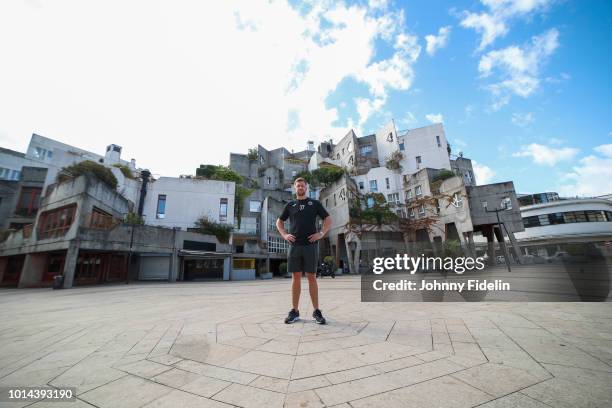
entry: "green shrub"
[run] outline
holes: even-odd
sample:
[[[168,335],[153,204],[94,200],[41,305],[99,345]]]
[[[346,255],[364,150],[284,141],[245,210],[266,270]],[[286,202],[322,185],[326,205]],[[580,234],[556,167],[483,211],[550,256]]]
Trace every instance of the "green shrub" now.
[[[61,183],[61,182],[76,178],[84,174],[89,174],[94,176],[98,179],[106,184],[113,189],[116,189],[118,182],[111,170],[103,165],[90,160],[86,160],[75,164],[61,168],[57,175],[57,181]]]
[[[127,214],[125,219],[125,223],[131,225],[143,225],[144,223],[144,219],[137,214],[133,212],[131,212]]]
[[[115,167],[119,169],[121,171],[125,178],[134,180],[135,178],[130,168],[126,165],[117,163],[112,166]]]
[[[227,166],[219,165],[200,165],[200,167],[196,169],[196,176],[200,178],[215,180],[229,181],[233,181],[237,184],[242,184],[243,180],[243,177],[233,170]]]
[[[282,274],[286,274],[287,272],[287,263],[285,262],[281,262],[279,266],[279,272]]]
[[[199,233],[209,235],[214,235],[220,242],[225,243],[229,242],[230,235],[232,230],[232,226],[227,224],[218,223],[209,219],[208,217],[204,216],[195,221],[195,227]]]

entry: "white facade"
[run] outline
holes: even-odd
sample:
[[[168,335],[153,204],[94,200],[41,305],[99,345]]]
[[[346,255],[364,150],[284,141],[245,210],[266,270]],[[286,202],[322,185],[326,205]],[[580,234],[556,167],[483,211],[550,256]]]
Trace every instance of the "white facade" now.
[[[392,120],[384,126],[375,134],[376,140],[376,144],[380,166],[384,167],[386,165],[387,159],[392,153],[399,150],[399,147],[397,133],[393,120]]]
[[[18,152],[14,152],[5,150],[0,150],[0,180],[10,180],[19,181],[21,172],[23,166],[40,167],[47,167],[42,165],[37,161],[28,158]]]
[[[578,199],[562,200],[539,204],[521,207],[521,213],[525,227],[525,231],[515,233],[516,239],[520,241],[544,241],[551,242],[555,240],[585,240],[592,241],[612,239],[612,202],[605,199],[592,198],[594,199]]]
[[[443,169],[451,170],[450,160],[447,149],[447,141],[442,123],[432,125],[406,131],[398,136],[399,146],[399,150],[403,153],[404,157],[400,163],[402,166],[402,174],[413,174],[424,168]]]
[[[153,181],[149,182],[143,210],[143,214],[146,224],[168,227],[179,227],[183,230],[194,227],[195,220],[206,215],[211,221],[234,225],[234,209],[235,183],[226,181],[193,179],[188,178],[161,177]],[[165,202],[162,209],[160,202],[163,198]]]
[[[356,183],[358,190],[361,194],[376,193],[382,193],[387,201],[404,202],[404,194],[402,177],[400,173],[396,171],[390,170],[385,167],[377,167],[369,170],[366,174],[362,175],[352,176],[352,178]],[[390,194],[394,200],[390,200]],[[397,197],[393,195],[397,193]]]

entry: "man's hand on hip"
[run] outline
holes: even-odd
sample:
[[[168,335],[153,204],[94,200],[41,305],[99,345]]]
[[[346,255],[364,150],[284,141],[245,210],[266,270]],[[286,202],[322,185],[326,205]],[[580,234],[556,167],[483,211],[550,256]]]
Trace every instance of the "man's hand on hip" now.
[[[317,232],[313,234],[312,234],[308,237],[308,241],[312,243],[313,243],[323,238],[324,234],[321,232]]]
[[[291,242],[291,243],[295,242],[296,239],[294,235],[290,234],[285,234],[281,237],[287,241]]]

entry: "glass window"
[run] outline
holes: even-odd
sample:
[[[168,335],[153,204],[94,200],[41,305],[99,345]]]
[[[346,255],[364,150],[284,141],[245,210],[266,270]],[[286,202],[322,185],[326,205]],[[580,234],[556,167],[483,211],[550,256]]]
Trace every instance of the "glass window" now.
[[[512,205],[510,197],[504,197],[501,202],[501,208],[504,209],[508,210],[512,209]]]
[[[407,200],[411,200],[413,196],[412,190],[410,189],[406,191],[406,198]]]
[[[539,225],[544,226],[549,225],[549,220],[548,215],[544,214],[545,215],[539,215],[538,217],[539,221]]]
[[[377,192],[377,180],[370,180],[370,190],[373,192]]]
[[[160,194],[159,196],[158,194],[157,213],[157,218],[164,218],[165,216],[166,199],[166,195],[164,195]]]
[[[365,145],[360,147],[360,153],[363,155],[369,155],[372,151],[372,146],[370,145]]]
[[[419,185],[415,187],[415,196],[417,196],[417,197],[422,195],[422,189],[421,185]]]
[[[373,197],[368,197],[366,201],[367,208],[372,208],[374,205],[374,201]]]
[[[439,147],[441,147],[440,136],[436,136],[436,140],[438,148]]]
[[[365,182],[361,181],[359,183],[359,189],[362,190],[364,189],[364,183]]]
[[[421,205],[419,208],[419,213],[420,215],[424,215],[425,214],[425,210],[424,205]]]
[[[386,189],[390,189],[390,181],[388,177],[386,178],[385,179],[386,185]]]
[[[523,218],[523,223],[525,228],[540,226],[539,219],[539,217],[537,216],[529,216],[531,217],[527,217]]]
[[[417,166],[421,164],[422,163],[422,159],[421,156],[416,156],[416,162]]]
[[[562,213],[558,212],[560,213],[556,213],[548,214],[548,218],[549,224],[553,225],[557,224],[561,224],[565,223],[565,221]]]
[[[453,195],[453,199],[451,203],[451,204],[457,208],[462,207],[462,198],[458,193],[454,193]]]
[[[587,218],[589,222],[601,222],[606,221],[605,215],[603,211],[597,210],[594,211],[590,210],[591,211],[586,211]]]
[[[405,149],[405,147],[404,142],[400,142],[402,143],[399,143],[399,149],[400,151],[404,151]]]
[[[249,205],[249,211],[252,212],[261,212],[261,201],[255,200],[250,200]]]
[[[227,220],[228,200],[227,198],[222,198],[220,199],[219,216],[219,221],[222,222],[226,222]]]

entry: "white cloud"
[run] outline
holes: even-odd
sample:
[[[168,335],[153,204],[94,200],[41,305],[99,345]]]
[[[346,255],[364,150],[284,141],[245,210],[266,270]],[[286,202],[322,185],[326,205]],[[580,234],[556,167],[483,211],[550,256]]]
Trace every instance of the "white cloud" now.
[[[579,164],[573,167],[571,172],[564,175],[562,179],[563,184],[558,187],[559,193],[568,197],[577,196],[597,196],[612,193],[612,143],[595,147],[594,150],[601,155],[589,155],[579,160]]]
[[[411,112],[407,112],[404,118],[400,119],[399,122],[401,124],[404,126],[411,126],[417,123],[417,119],[415,115]]]
[[[532,112],[528,112],[526,113],[513,113],[512,116],[511,120],[514,125],[521,127],[525,127],[534,122],[534,116]]]
[[[479,163],[473,160],[472,161],[472,165],[477,184],[479,185],[488,184],[492,182],[496,174],[491,168],[485,165]]]
[[[535,143],[521,146],[520,151],[513,153],[513,157],[531,157],[535,163],[549,166],[553,166],[559,162],[569,160],[575,157],[578,152],[578,149],[569,147],[561,148],[553,148],[543,145]]]
[[[425,118],[432,123],[442,123],[443,121],[443,116],[441,113],[435,114],[431,113],[426,115],[425,114]]]
[[[428,55],[433,56],[438,49],[442,49],[447,45],[451,30],[451,26],[444,26],[439,29],[437,36],[432,34],[425,36],[426,44],[426,51]]]
[[[481,2],[488,10],[482,13],[478,13],[463,11],[463,18],[460,23],[462,27],[474,29],[478,33],[482,35],[478,49],[482,50],[486,47],[494,42],[496,38],[506,35],[509,30],[509,26],[510,20],[520,17],[528,17],[534,13],[546,10],[553,0],[481,0]]]
[[[511,96],[515,95],[527,98],[535,92],[540,83],[539,72],[543,64],[559,45],[558,40],[559,32],[555,29],[551,29],[541,35],[533,37],[530,43],[521,48],[515,45],[505,48],[491,51],[481,57],[478,68],[481,78],[491,77],[494,73],[498,74],[495,82],[486,87],[491,93],[494,99],[493,110],[497,110],[509,102]]]
[[[389,90],[409,90],[414,77],[413,66],[421,49],[415,37],[406,32],[403,13],[386,9],[384,2],[375,2],[376,9],[336,2],[313,2],[295,9],[286,1],[219,2],[214,5],[193,0],[155,4],[144,0],[131,2],[115,0],[92,2],[68,1],[44,2],[37,8],[18,2],[0,2],[0,37],[14,40],[0,42],[0,83],[1,141],[3,146],[23,151],[32,131],[96,152],[102,152],[108,143],[122,144],[125,158],[136,157],[138,165],[167,176],[191,173],[201,163],[228,163],[230,152],[246,152],[245,140],[271,148],[282,147],[305,149],[305,141],[342,137],[353,122],[339,123],[337,108],[326,106],[326,99],[344,79],[353,79],[368,85],[370,103],[361,102],[360,122],[383,107]],[[378,60],[375,45],[381,41],[394,47],[394,54]]]

